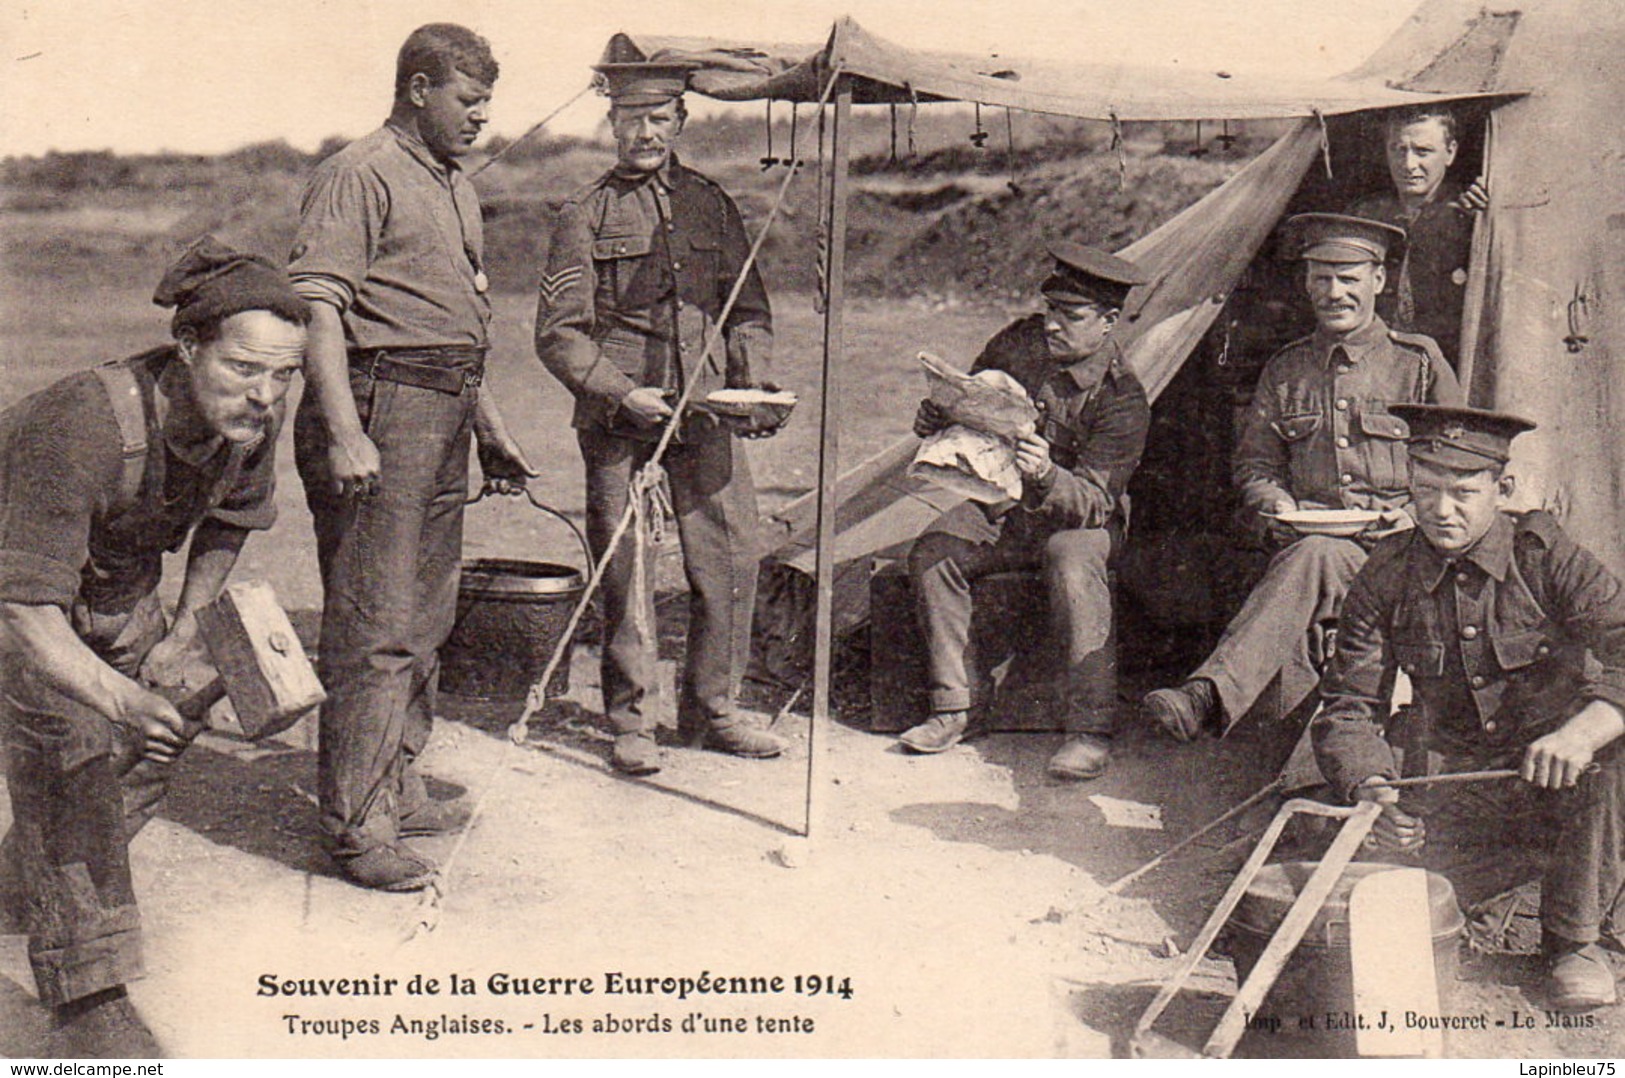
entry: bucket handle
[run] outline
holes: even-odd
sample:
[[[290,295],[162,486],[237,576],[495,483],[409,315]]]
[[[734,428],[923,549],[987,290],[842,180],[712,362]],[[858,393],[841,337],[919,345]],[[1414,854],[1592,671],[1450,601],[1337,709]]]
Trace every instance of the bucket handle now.
[[[568,528],[580,547],[588,572],[594,563],[589,546],[583,534],[576,524],[561,512],[539,501],[527,485],[520,485],[519,489],[506,492],[506,496],[514,496],[522,492],[528,501],[537,509],[561,521]],[[490,480],[486,480],[476,494],[465,501],[465,506],[471,506],[490,495],[498,493],[496,487]]]

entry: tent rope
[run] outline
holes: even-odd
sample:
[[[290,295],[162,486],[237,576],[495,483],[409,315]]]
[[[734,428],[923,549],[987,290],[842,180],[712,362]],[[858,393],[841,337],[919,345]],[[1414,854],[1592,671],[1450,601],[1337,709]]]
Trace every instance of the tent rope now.
[[[817,187],[816,264],[817,286],[814,296],[813,308],[815,313],[822,314],[826,312],[829,286],[828,275],[829,251],[828,228],[830,209],[829,202],[825,197],[826,175],[826,108],[821,104],[818,109],[817,132],[817,160],[816,181]],[[892,164],[896,165],[896,108],[894,104],[891,108],[892,117]]]
[[[910,107],[907,124],[907,142],[908,154],[911,158],[916,156],[916,125],[918,116],[919,104],[918,95],[912,84],[904,83],[910,98]]]
[[[470,178],[478,175],[496,163],[522,143],[544,128],[564,111],[593,89],[594,83],[590,82],[569,99],[531,127],[519,137],[470,173]]]
[[[437,927],[444,899],[450,892],[450,881],[476,823],[508,767],[511,754],[528,740],[528,722],[545,705],[547,686],[563,658],[573,645],[574,634],[638,509],[640,498],[632,497],[613,531],[541,675],[532,683],[521,716],[509,727],[507,739],[487,775],[482,794],[476,799],[467,822],[435,879],[425,888],[412,920],[402,933],[402,946]],[[788,169],[760,229],[757,233],[720,312],[704,336],[702,344],[684,378],[683,389],[642,473],[658,468],[675,435],[689,403],[702,365],[710,360],[765,241],[785,203],[790,185],[800,170],[793,167]],[[835,64],[817,106],[822,110],[843,72],[844,63]]]
[[[1331,145],[1326,117],[1319,108],[1313,108],[1312,113],[1318,125],[1320,142],[1320,148],[1327,179],[1334,179],[1331,152]]]
[[[766,131],[766,154],[758,160],[763,172],[767,171],[780,162],[779,158],[774,155],[773,142],[772,100],[770,96],[766,101],[766,117],[765,121]]]
[[[1121,193],[1126,190],[1126,178],[1127,168],[1125,142],[1123,134],[1123,124],[1114,108],[1109,113],[1112,135],[1110,149],[1117,154],[1119,178],[1118,188]]]
[[[1013,133],[1013,123],[1012,110],[1007,106],[1005,111],[1007,142],[1007,168],[1009,175],[1007,186],[1013,195],[1020,196],[1023,192],[1016,179],[1017,174],[1015,148]]]

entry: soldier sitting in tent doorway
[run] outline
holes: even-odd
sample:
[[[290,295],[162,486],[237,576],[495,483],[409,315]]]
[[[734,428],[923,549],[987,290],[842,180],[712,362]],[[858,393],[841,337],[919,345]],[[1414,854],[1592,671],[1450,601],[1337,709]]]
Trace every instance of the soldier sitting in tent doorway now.
[[[1379,222],[1333,214],[1302,214],[1287,221],[1287,229],[1305,265],[1304,281],[1318,322],[1315,333],[1289,345],[1268,362],[1258,382],[1234,458],[1233,473],[1244,506],[1267,519],[1276,554],[1208,658],[1179,686],[1154,690],[1143,699],[1146,712],[1167,732],[1182,742],[1229,731],[1274,683],[1279,686],[1278,715],[1292,715],[1311,694],[1341,600],[1377,535],[1409,527],[1405,424],[1388,411],[1391,403],[1458,403],[1458,382],[1431,339],[1391,329],[1376,312],[1376,300],[1386,282],[1389,253],[1405,240],[1403,230]],[[1305,509],[1376,511],[1366,532],[1352,535],[1298,534],[1290,517]]]
[[[916,540],[908,559],[921,628],[927,644],[932,715],[899,737],[905,748],[922,754],[946,751],[970,733],[971,690],[965,655],[970,633],[971,583],[984,575],[1016,569],[1042,569],[1054,635],[1064,652],[1064,670],[1055,687],[1067,738],[1047,766],[1052,777],[1074,780],[1095,779],[1107,770],[1116,701],[1107,560],[1121,540],[1125,516],[1124,490],[1143,452],[1150,416],[1146,393],[1111,336],[1131,287],[1148,279],[1134,264],[1077,244],[1058,243],[1049,248],[1057,264],[1041,288],[1048,310],[1016,321],[988,342],[971,371],[1005,370],[1025,387],[1039,408],[1038,429],[1017,446],[1017,466],[1022,474],[1021,499],[992,505],[965,502],[947,511]],[[929,399],[922,401],[913,429],[926,438],[950,424],[942,410]]]
[[[1432,337],[1454,370],[1459,366],[1461,318],[1476,214],[1488,207],[1488,195],[1482,176],[1465,187],[1448,177],[1460,149],[1457,116],[1440,105],[1391,112],[1385,123],[1385,156],[1393,189],[1361,197],[1347,211],[1350,215],[1377,220],[1404,229],[1409,241],[1395,281],[1379,298],[1378,311],[1391,328]]]

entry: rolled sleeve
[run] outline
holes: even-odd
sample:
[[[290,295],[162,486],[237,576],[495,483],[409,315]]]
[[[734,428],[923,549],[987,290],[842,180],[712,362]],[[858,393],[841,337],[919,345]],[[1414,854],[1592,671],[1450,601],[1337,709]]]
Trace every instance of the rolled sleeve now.
[[[335,164],[319,168],[312,178],[301,202],[300,219],[287,272],[296,283],[304,279],[325,279],[339,284],[351,299],[360,291],[374,260],[383,222],[388,214],[388,188],[374,173],[365,167],[341,167]]]

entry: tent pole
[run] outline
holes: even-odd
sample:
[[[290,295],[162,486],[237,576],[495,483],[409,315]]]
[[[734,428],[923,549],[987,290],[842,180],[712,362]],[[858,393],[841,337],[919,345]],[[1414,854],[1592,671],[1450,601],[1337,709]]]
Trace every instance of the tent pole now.
[[[838,465],[838,418],[841,374],[845,360],[844,323],[844,268],[846,248],[852,90],[848,76],[838,74],[832,132],[827,245],[828,258],[823,343],[818,471],[818,501],[815,567],[816,582],[812,719],[808,740],[809,762],[805,834],[812,838],[815,804],[823,797],[823,760],[831,719],[832,621]]]

